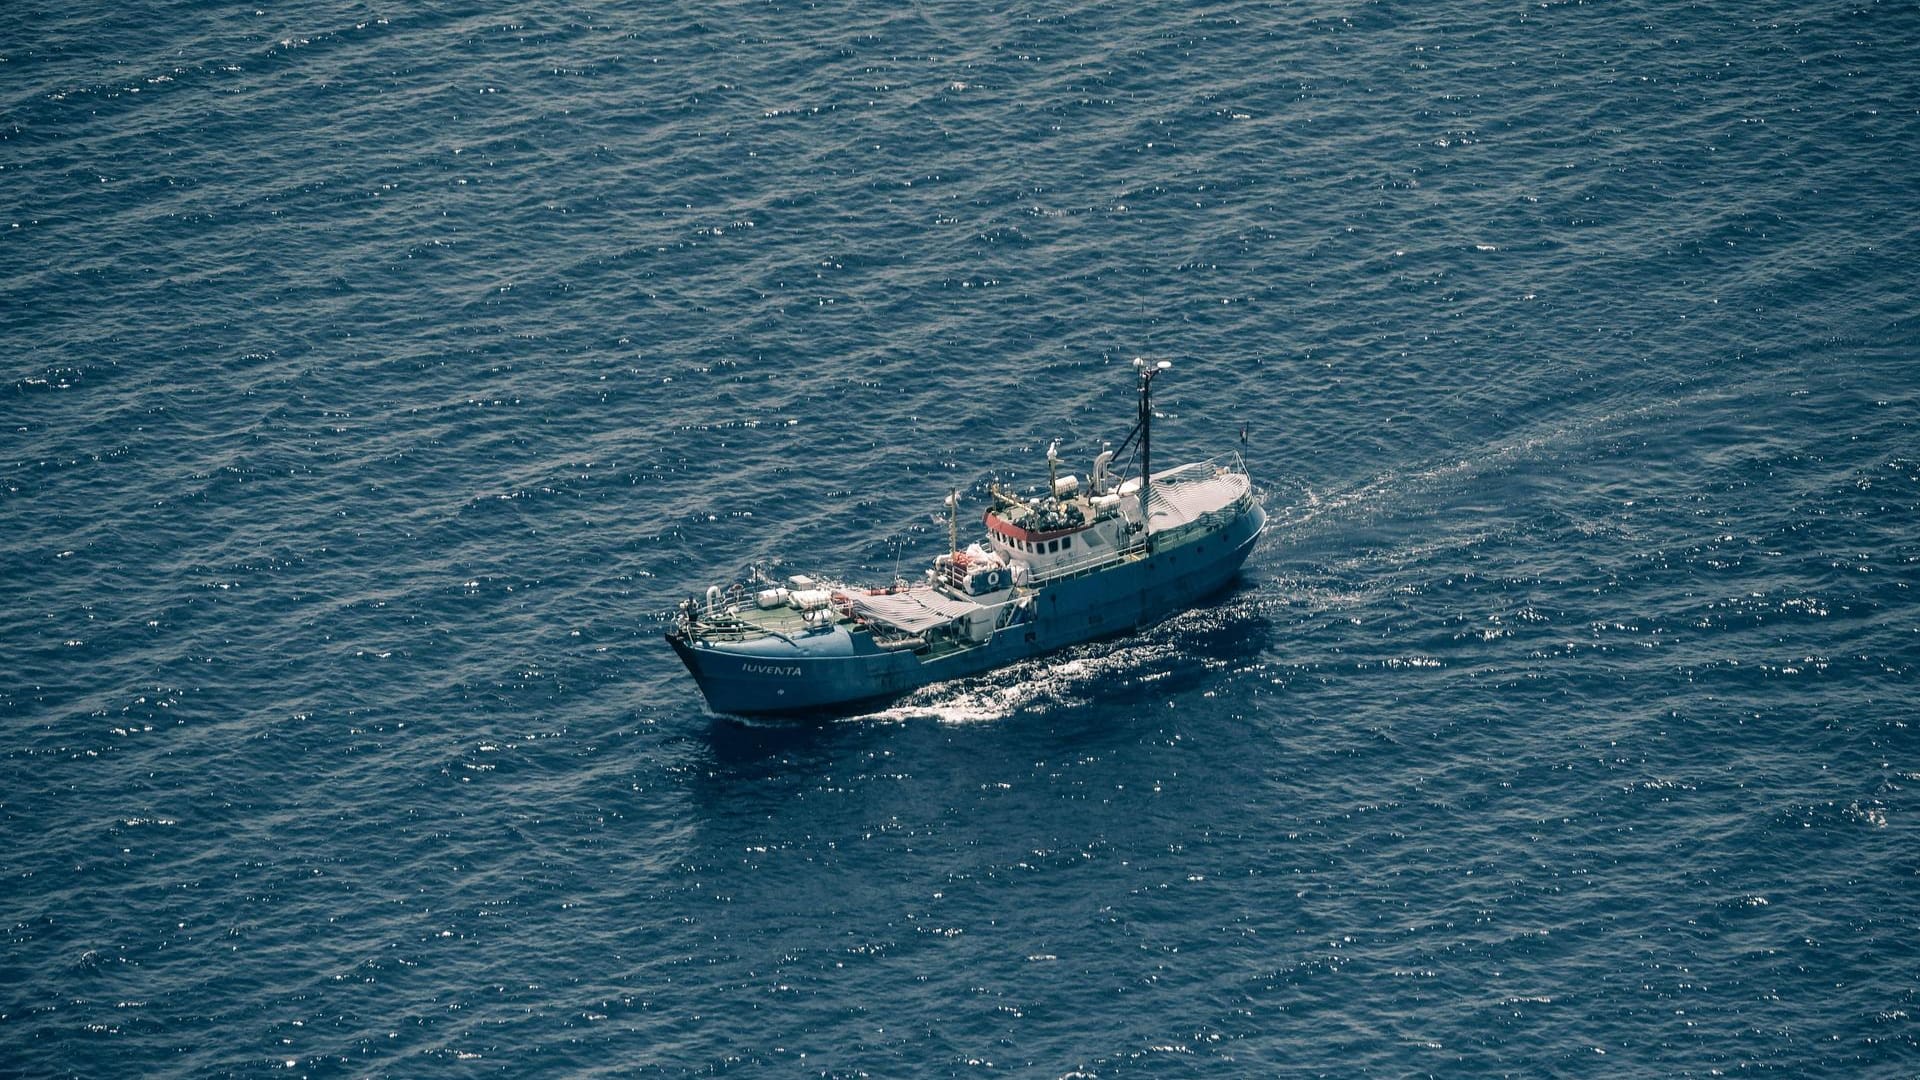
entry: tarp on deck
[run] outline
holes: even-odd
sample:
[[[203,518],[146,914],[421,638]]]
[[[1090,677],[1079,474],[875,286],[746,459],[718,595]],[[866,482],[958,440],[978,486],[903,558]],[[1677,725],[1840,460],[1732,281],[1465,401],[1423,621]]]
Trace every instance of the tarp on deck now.
[[[1210,463],[1199,463],[1155,475],[1149,498],[1154,532],[1163,531],[1197,520],[1206,514],[1229,506],[1250,490],[1250,479],[1244,474],[1218,468]]]
[[[856,613],[872,621],[882,622],[911,633],[917,633],[947,623],[981,609],[983,605],[954,599],[931,587],[921,586],[892,594],[870,595],[856,594],[851,597]]]

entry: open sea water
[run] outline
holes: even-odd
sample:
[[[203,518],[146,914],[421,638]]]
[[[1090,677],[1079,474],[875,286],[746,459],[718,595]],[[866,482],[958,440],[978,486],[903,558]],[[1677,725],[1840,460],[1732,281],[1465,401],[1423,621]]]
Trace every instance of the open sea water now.
[[[41,1075],[1913,1076],[1920,1073],[1920,604],[1920,11],[1911,3],[807,3],[47,4],[22,0],[0,20],[0,1073]],[[957,486],[977,516],[990,481],[1032,482],[1056,437],[1072,471],[1127,429],[1133,356],[1163,358],[1157,461],[1243,452],[1274,520],[1231,592],[1152,627],[831,723],[759,726],[711,715],[660,636],[673,604],[753,566],[884,580],[945,548],[940,498]]]

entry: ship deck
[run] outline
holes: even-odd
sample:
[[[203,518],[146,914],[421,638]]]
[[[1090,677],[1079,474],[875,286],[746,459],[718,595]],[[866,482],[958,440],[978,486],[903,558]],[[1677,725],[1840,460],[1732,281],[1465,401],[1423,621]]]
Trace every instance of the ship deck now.
[[[791,637],[807,631],[806,614],[786,605],[768,609],[757,608],[749,600],[734,613],[721,611],[710,614],[702,613],[693,627],[695,638],[708,641],[735,641],[758,637],[771,633]],[[828,609],[836,621],[847,622],[839,613]]]
[[[926,631],[978,609],[998,608],[1056,583],[1092,574],[1149,557],[1147,545],[1137,545],[1117,552],[1107,551],[1078,562],[1055,565],[1045,574],[986,603],[921,584],[898,593],[870,593],[862,589],[839,589],[850,603],[823,609],[833,623],[857,632],[867,632],[886,647],[902,647],[911,642],[915,653],[925,658],[975,648],[974,643]],[[1150,500],[1155,550],[1163,551],[1197,539],[1223,525],[1253,501],[1252,485],[1234,457],[1230,468],[1217,459],[1181,467],[1156,475]],[[760,609],[749,596],[737,596],[727,610],[700,613],[687,627],[692,637],[708,643],[738,642],[770,635],[792,638],[808,632],[807,614],[786,605]]]

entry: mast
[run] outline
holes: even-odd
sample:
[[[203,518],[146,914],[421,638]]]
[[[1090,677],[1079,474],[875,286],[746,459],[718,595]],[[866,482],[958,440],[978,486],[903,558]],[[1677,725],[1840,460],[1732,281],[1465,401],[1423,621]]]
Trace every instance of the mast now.
[[[1139,374],[1139,413],[1138,426],[1141,442],[1141,476],[1139,502],[1142,526],[1148,551],[1152,550],[1149,497],[1150,491],[1150,433],[1152,413],[1151,396],[1151,384],[1155,375],[1171,368],[1171,362],[1163,360],[1151,365],[1141,358],[1135,358],[1134,365]]]

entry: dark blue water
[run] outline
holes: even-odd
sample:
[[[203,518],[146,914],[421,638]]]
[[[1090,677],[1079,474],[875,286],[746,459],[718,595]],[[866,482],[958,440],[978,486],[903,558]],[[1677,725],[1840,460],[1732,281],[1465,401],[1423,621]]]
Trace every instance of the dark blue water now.
[[[1920,89],[1920,15],[1911,4],[1469,4],[714,4],[697,7],[14,5],[0,30],[0,1073],[92,1075],[1221,1075],[1910,1076],[1920,1070],[1920,686]],[[710,716],[659,635],[673,603],[755,564],[881,579],[944,548],[940,497],[1040,475],[1053,438],[1075,469],[1128,424],[1131,356],[1166,358],[1156,460],[1243,451],[1274,522],[1230,595],[1136,635],[920,694],[877,715],[794,730]]]

